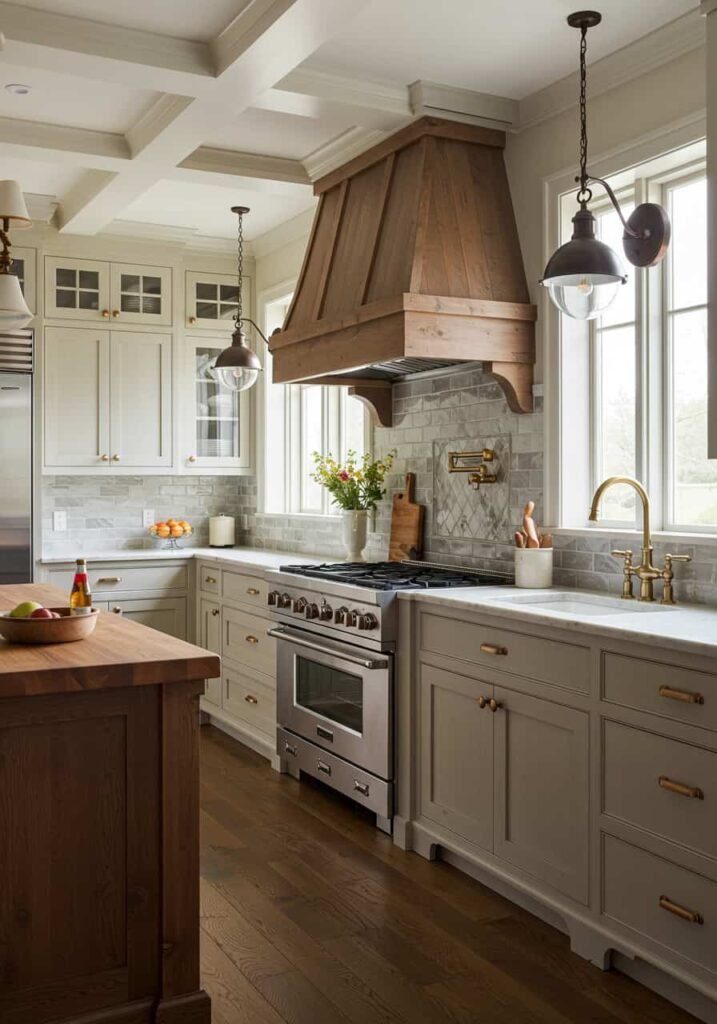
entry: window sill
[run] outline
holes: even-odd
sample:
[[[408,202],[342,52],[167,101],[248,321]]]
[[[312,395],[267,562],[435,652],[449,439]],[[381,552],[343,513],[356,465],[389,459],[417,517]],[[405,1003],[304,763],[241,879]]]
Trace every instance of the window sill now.
[[[643,531],[620,526],[614,527],[564,527],[554,528],[549,531],[555,536],[564,536],[612,538],[641,539]],[[662,544],[700,545],[708,547],[717,547],[717,532],[684,532],[652,530],[652,541]]]

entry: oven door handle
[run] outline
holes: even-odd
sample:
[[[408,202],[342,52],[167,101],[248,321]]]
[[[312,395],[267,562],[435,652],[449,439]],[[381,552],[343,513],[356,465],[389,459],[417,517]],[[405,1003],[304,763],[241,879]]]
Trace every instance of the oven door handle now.
[[[359,656],[346,650],[343,646],[334,648],[316,643],[307,639],[301,634],[282,627],[268,629],[267,635],[321,653],[340,658],[345,661],[356,664],[368,669],[384,669],[388,664],[388,659],[384,658],[379,659]]]

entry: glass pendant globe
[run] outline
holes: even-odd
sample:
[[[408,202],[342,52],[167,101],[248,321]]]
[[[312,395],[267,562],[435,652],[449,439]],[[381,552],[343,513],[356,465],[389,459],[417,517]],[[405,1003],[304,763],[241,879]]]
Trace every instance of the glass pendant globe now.
[[[623,279],[616,279],[612,276],[588,274],[553,278],[546,282],[550,297],[556,307],[569,317],[580,320],[590,320],[599,317],[615,299],[623,283]]]
[[[211,371],[214,378],[219,383],[225,387],[233,391],[240,391],[247,390],[255,384],[259,373],[259,369],[251,367],[235,366],[215,367]]]

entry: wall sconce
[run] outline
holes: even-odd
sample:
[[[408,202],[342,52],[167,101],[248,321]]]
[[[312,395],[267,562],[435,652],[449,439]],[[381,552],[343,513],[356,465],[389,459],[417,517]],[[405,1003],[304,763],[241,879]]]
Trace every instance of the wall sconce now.
[[[485,448],[480,451],[468,452],[448,451],[448,473],[469,473],[467,484],[477,491],[482,484],[492,484],[497,482],[497,474],[489,472],[487,464],[495,461],[495,450]],[[470,465],[463,465],[464,460],[468,461]]]

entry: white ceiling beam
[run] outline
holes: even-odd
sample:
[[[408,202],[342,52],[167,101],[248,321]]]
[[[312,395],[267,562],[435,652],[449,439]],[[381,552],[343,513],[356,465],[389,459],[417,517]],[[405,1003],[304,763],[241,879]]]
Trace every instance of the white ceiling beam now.
[[[141,147],[118,173],[105,179],[103,186],[93,189],[86,202],[63,206],[60,217],[60,230],[83,234],[94,234],[119,217],[131,202],[157,182],[167,177],[209,137],[215,137],[259,96],[277,83],[347,24],[368,0],[259,0],[261,15],[257,23],[250,4],[243,22],[245,32],[241,32],[242,14],[231,25],[231,39],[226,39],[220,58],[227,68],[213,80],[213,86],[202,96],[183,106],[164,103],[155,136],[143,131]]]
[[[304,159],[303,163],[312,182],[320,178],[358,156],[386,138],[386,132],[354,126],[334,139],[314,151]]]
[[[310,187],[311,181],[302,162],[297,160],[252,153],[246,153],[220,148],[201,146],[179,164],[179,170],[200,173],[194,180],[206,180],[210,177],[234,177],[263,179],[274,182],[290,183]],[[185,174],[185,180],[192,180],[190,174]]]
[[[412,113],[416,116],[429,116],[440,117],[502,130],[511,130],[519,121],[519,104],[517,100],[420,80],[413,83],[408,89]]]
[[[129,160],[130,150],[124,135],[109,132],[60,126],[40,122],[0,117],[0,151],[4,155],[76,165],[80,162],[83,166],[112,169]]]
[[[90,20],[33,9],[11,3],[0,2],[0,25],[5,41],[2,56],[3,62],[118,83],[132,88],[199,96],[213,82],[215,70],[212,50],[208,44],[104,24]]]

